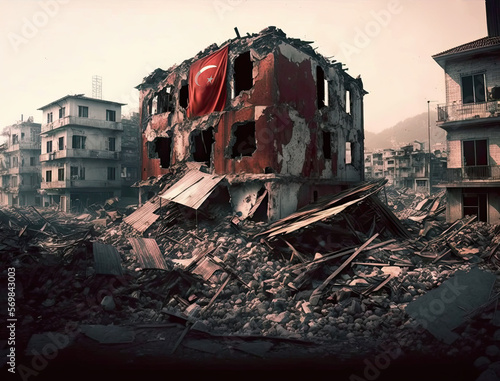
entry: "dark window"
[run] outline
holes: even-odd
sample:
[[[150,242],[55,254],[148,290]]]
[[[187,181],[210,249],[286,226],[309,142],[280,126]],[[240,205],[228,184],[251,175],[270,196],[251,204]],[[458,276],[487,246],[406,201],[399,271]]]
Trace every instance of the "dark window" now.
[[[12,144],[14,145],[19,143],[18,136],[17,134],[13,134],[12,137]]]
[[[207,130],[201,131],[194,131],[192,134],[192,144],[193,160],[199,162],[209,162],[210,160],[212,149],[212,145],[214,142],[214,131],[213,127],[209,127]]]
[[[487,141],[485,140],[473,140],[463,141],[463,146],[464,166],[484,166],[488,165]]]
[[[47,141],[46,144],[46,152],[48,153],[52,152],[52,141]]]
[[[474,193],[463,193],[463,212],[464,216],[471,215],[476,215],[479,221],[487,222],[487,194],[483,193],[476,194]]]
[[[234,80],[235,96],[239,95],[241,91],[250,90],[253,86],[253,64],[251,60],[250,52],[245,52],[240,55],[235,59],[234,66]]]
[[[325,78],[323,69],[319,66],[317,66],[316,69],[316,76],[317,80],[316,84],[317,90],[317,105],[318,109],[325,107]]]
[[[179,106],[185,109],[187,109],[189,96],[188,84],[186,84],[182,86],[179,92]]]
[[[51,112],[49,113],[47,113],[47,123],[51,123],[53,120],[53,113]]]
[[[153,143],[154,143],[154,154],[153,152],[154,157],[160,158],[160,165],[162,168],[166,168],[170,167],[171,161],[171,151],[172,139],[169,137],[161,137],[155,139]]]
[[[74,166],[71,166],[70,169],[70,176],[71,180],[74,180],[78,179],[78,167]]]
[[[64,181],[64,168],[59,168],[58,171],[58,181]]]
[[[35,166],[35,157],[30,157],[30,166]]]
[[[64,150],[64,137],[60,137],[58,140],[58,149],[60,150]]]
[[[116,168],[114,167],[108,167],[107,170],[107,179],[110,180],[115,180],[116,174]]]
[[[77,149],[85,149],[86,136],[73,135],[72,138],[72,148]]]
[[[171,101],[171,87],[165,87],[164,89],[160,90],[157,94],[157,113],[172,112],[173,110],[173,105]]]
[[[88,118],[88,107],[86,106],[78,106],[79,108],[79,115],[77,116],[82,117]]]
[[[116,139],[112,137],[110,137],[108,141],[108,150],[111,151],[115,151],[115,141]]]
[[[328,131],[324,131],[322,132],[323,136],[323,151],[324,159],[331,159],[332,157],[331,152],[332,154],[331,145],[331,133]]]
[[[61,118],[65,117],[65,107],[61,107],[59,110],[59,118]]]
[[[83,180],[85,179],[85,167],[81,167],[80,170],[80,179]]]
[[[231,154],[231,158],[237,158],[243,156],[250,156],[254,153],[256,149],[255,126],[255,122],[248,122],[246,123],[233,125],[233,128],[234,142],[232,146]]]
[[[115,122],[116,120],[116,112],[113,110],[106,110],[106,121],[111,121]]]
[[[349,114],[351,113],[351,95],[350,90],[346,90],[346,113]]]
[[[463,76],[462,79],[462,101],[464,104],[471,103],[476,103],[485,102],[486,97],[485,94],[485,81],[484,74],[475,74],[477,75]]]

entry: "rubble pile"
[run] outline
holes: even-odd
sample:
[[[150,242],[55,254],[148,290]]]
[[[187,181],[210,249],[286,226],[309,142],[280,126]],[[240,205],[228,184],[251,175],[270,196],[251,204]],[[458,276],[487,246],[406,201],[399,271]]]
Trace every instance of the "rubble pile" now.
[[[498,275],[500,236],[499,228],[476,220],[473,215],[450,225],[430,214],[438,210],[443,200],[442,196],[408,203],[413,211],[416,205],[432,205],[427,209],[419,208],[425,215],[418,234],[408,234],[397,218],[392,217],[378,197],[384,183],[373,182],[320,202],[281,221],[271,224],[246,220],[235,223],[231,215],[215,217],[207,211],[193,219],[193,212],[170,201],[157,206],[154,198],[133,213],[142,213],[141,208],[150,208],[156,216],[146,229],[139,232],[128,214],[118,219],[112,203],[80,216],[71,216],[49,209],[4,208],[0,214],[2,233],[0,238],[2,261],[18,267],[19,316],[23,316],[21,337],[25,345],[35,333],[62,330],[66,324],[136,326],[142,324],[166,324],[180,321],[187,331],[195,330],[217,336],[260,337],[279,338],[319,344],[311,353],[334,353],[340,358],[377,352],[386,343],[396,344],[403,352],[440,354],[448,356],[472,354],[489,344],[488,337],[495,328],[497,284],[488,303],[463,320],[456,331],[460,337],[450,345],[440,344],[426,328],[407,313],[407,306],[459,273],[476,267]],[[181,336],[174,348],[183,348]]]

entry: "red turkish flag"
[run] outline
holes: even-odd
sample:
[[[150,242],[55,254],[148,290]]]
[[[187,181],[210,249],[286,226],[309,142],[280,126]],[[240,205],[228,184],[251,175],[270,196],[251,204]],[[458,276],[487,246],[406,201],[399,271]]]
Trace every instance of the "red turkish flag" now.
[[[201,116],[216,111],[220,111],[224,109],[226,100],[226,75],[227,69],[228,45],[207,57],[201,59],[192,64],[190,68],[189,79],[189,103],[187,113],[187,117]]]

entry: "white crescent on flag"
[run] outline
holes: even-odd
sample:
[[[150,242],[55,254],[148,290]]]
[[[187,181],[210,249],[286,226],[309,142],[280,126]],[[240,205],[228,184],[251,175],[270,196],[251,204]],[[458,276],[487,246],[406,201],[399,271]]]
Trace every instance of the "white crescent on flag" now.
[[[198,77],[205,71],[211,68],[215,68],[218,66],[214,65],[207,65],[200,69],[200,71],[196,74],[195,79],[195,81],[196,85],[201,86],[198,82]]]

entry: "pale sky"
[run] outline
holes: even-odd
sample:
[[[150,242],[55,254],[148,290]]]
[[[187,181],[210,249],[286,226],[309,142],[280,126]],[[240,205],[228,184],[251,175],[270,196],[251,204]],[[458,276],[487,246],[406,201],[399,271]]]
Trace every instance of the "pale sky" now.
[[[427,100],[445,103],[444,74],[431,55],[487,35],[485,0],[180,0],[0,0],[0,128],[33,115],[35,122],[42,123],[42,115],[38,108],[69,94],[92,96],[92,75],[102,76],[102,99],[126,103],[123,113],[138,110],[138,92],[134,88],[155,68],[168,68],[190,58],[213,43],[220,44],[236,36],[234,26],[242,35],[257,33],[271,24],[281,29],[290,37],[311,41],[319,53],[342,62],[352,77],[360,75],[369,94],[365,97],[365,127],[367,131],[378,132],[408,117],[427,111]]]

